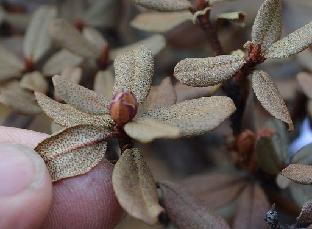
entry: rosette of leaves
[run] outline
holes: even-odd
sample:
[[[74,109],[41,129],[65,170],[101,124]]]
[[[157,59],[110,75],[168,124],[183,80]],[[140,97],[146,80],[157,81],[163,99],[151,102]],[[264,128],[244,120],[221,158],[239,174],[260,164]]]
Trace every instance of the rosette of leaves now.
[[[144,0],[135,0],[136,4],[150,10],[154,10],[157,12],[149,12],[149,11],[141,13],[134,18],[131,22],[131,25],[135,28],[151,32],[158,32],[163,33],[173,29],[178,26],[188,21],[193,21],[195,24],[197,21],[197,17],[207,14],[209,14],[213,6],[216,2],[220,2],[225,0],[200,0],[194,1],[194,5],[188,0],[162,0],[158,1]],[[236,23],[243,25],[245,17],[245,14],[241,12],[227,12],[221,14],[217,16],[217,20],[227,20],[231,22]]]
[[[95,166],[104,156],[107,146],[107,141],[114,138],[118,140],[122,154],[115,166],[113,174],[113,186],[120,204],[129,214],[150,224],[156,223],[163,212],[163,207],[159,203],[155,182],[139,150],[133,147],[132,139],[145,143],[160,138],[175,138],[196,135],[204,133],[215,128],[235,111],[235,106],[230,98],[222,96],[216,96],[190,100],[168,106],[161,106],[149,103],[151,85],[154,67],[152,52],[142,46],[138,48],[132,49],[117,57],[114,64],[115,72],[114,96],[111,101],[105,97],[98,95],[94,92],[71,82],[60,76],[53,77],[56,95],[68,104],[65,104],[55,101],[41,93],[37,92],[36,97],[39,104],[45,113],[57,123],[63,126],[63,130],[42,141],[35,149],[42,157],[46,163],[53,181],[86,173]]]
[[[256,66],[262,63],[267,59],[274,59],[285,58],[300,52],[307,48],[312,42],[312,22],[295,31],[282,39],[280,39],[282,30],[281,9],[281,0],[265,0],[258,12],[252,30],[252,40],[246,43],[243,47],[247,48],[247,53],[244,58],[233,55],[222,55],[214,57],[202,58],[188,58],[178,63],[174,72],[175,77],[183,83],[192,86],[197,86],[204,87],[217,84],[231,79],[235,82],[242,83],[248,82],[248,76],[251,76],[251,84],[254,92],[261,105],[274,117],[288,123],[289,130],[293,130],[293,124],[288,110],[271,77],[263,71],[259,70],[254,70]]]
[[[161,51],[165,46],[166,44],[165,38],[161,35],[155,35],[131,45],[110,50],[108,42],[102,35],[102,34],[95,29],[89,26],[84,26],[81,30],[81,32],[73,25],[64,19],[55,19],[50,26],[50,34],[54,39],[63,49],[56,53],[44,67],[45,74],[57,74],[66,66],[78,66],[83,60],[87,62],[88,65],[96,69],[95,78],[95,88],[100,82],[111,86],[114,79],[110,65],[117,55],[127,50],[143,45],[153,51],[153,55],[155,55]]]
[[[231,218],[232,223],[231,228],[237,229],[246,228],[266,228],[266,223],[264,220],[264,216],[270,207],[270,203],[266,194],[261,185],[245,172],[232,168],[219,168],[218,170],[205,174],[195,175],[185,179],[180,183],[181,187],[184,187],[188,192],[197,197],[202,204],[209,207],[214,211],[222,215],[227,218]]]
[[[56,16],[57,12],[55,8],[51,6],[42,6],[34,12],[31,20],[26,32],[23,43],[23,58],[20,58],[3,46],[0,46],[0,103],[1,103],[23,113],[30,114],[34,114],[40,112],[40,108],[36,103],[35,98],[32,92],[35,91],[39,91],[43,93],[46,93],[48,89],[48,84],[41,71],[40,70],[41,63],[47,53],[51,47],[51,39],[48,30],[48,25]]]
[[[307,107],[308,113],[310,117],[311,120],[312,118],[312,76],[311,74],[302,72],[303,73],[299,73],[297,77],[297,80],[302,90],[302,91],[308,99],[308,103]]]

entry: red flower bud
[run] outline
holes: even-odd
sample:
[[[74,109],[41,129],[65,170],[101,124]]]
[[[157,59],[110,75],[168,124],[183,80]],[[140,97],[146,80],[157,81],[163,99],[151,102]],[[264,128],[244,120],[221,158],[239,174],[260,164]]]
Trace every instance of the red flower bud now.
[[[237,150],[241,155],[248,156],[248,154],[251,154],[254,149],[254,147],[256,140],[256,135],[250,130],[244,130],[243,132],[239,134],[236,140],[236,146]]]
[[[115,94],[109,107],[110,113],[112,118],[118,126],[122,126],[132,120],[135,116],[137,112],[138,106],[137,100],[136,99],[134,95],[131,91],[124,91],[116,94]]]

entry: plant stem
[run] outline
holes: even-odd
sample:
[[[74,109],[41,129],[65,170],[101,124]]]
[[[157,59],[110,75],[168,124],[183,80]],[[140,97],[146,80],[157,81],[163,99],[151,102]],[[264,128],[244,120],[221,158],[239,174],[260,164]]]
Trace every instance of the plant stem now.
[[[208,11],[203,15],[197,17],[198,24],[207,35],[208,40],[209,44],[214,52],[215,52],[215,55],[220,55],[224,54],[224,51],[218,37],[216,24],[213,24],[210,19],[210,10],[206,10]],[[198,11],[202,11],[206,9],[205,8],[209,7],[209,4],[205,1],[201,0],[197,0],[193,9],[191,9],[191,12],[194,13]]]
[[[231,124],[233,131],[234,135],[238,135],[241,131],[242,121],[249,92],[249,86],[248,88],[249,83],[247,77],[249,73],[248,69],[243,69],[236,73],[236,74],[233,78],[229,80],[222,85],[222,88],[226,95],[232,99],[237,109],[235,113],[231,117]],[[197,20],[199,25],[202,29],[207,35],[209,44],[216,55],[223,55],[224,53],[221,43],[218,37],[216,24],[213,24],[210,19],[210,11],[209,9],[205,15],[198,16]],[[205,1],[197,0],[194,9],[191,10],[193,13],[199,10],[203,10],[209,6]]]
[[[119,130],[117,139],[118,139],[119,146],[121,151],[121,155],[125,150],[133,148],[133,144],[134,146],[132,139],[126,134],[122,128],[118,128]]]

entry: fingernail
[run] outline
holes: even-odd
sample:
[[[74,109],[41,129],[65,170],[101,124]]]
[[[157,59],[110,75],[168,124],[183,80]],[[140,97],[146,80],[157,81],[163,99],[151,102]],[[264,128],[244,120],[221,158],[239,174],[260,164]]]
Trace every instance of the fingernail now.
[[[25,148],[17,145],[1,144],[0,153],[0,197],[6,197],[18,194],[29,187],[33,182],[35,177],[36,169],[36,165],[34,161],[26,152],[32,149]]]

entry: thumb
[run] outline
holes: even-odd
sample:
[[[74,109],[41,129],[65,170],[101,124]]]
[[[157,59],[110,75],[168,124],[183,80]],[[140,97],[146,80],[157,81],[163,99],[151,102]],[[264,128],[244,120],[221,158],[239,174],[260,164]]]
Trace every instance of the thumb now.
[[[52,197],[52,184],[44,163],[42,159],[31,149],[20,145],[8,144],[0,144],[0,228],[14,228],[19,229],[38,228],[44,220],[48,212]]]

